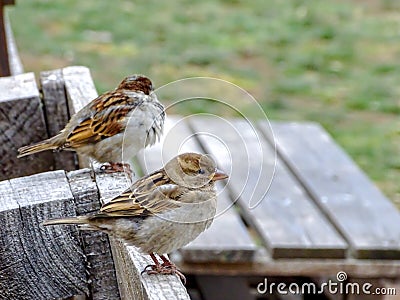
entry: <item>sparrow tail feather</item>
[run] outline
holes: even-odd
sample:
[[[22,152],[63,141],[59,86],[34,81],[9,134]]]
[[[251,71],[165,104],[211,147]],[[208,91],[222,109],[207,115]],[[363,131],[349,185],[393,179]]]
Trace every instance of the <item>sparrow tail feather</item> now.
[[[55,144],[53,138],[52,138],[30,145],[22,147],[18,149],[18,153],[19,153],[17,157],[20,158],[29,155],[47,150],[54,150],[60,148],[58,147],[60,146]]]
[[[51,225],[59,225],[78,224],[87,224],[88,222],[88,217],[84,216],[79,216],[75,217],[63,218],[54,219],[50,219],[43,222],[42,225],[46,226]]]

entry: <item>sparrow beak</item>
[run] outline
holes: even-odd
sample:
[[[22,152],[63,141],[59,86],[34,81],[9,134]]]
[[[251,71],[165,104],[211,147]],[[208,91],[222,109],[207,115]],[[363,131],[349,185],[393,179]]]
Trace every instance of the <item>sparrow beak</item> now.
[[[217,169],[212,178],[213,181],[216,181],[225,179],[229,177],[228,175],[221,171]]]

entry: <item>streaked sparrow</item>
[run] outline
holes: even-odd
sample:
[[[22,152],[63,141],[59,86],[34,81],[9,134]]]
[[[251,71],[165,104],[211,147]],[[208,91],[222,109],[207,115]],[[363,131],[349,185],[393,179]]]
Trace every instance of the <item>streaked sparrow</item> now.
[[[142,252],[150,255],[155,264],[147,266],[143,272],[150,274],[176,274],[185,282],[185,277],[163,254],[171,252],[182,247],[192,241],[202,232],[210,226],[215,216],[217,196],[214,182],[229,177],[217,169],[213,160],[208,156],[195,153],[186,153],[177,156],[171,160],[162,168],[138,180],[128,189],[104,205],[96,215],[47,220],[42,225],[69,224],[78,224],[81,229],[100,230],[120,239],[128,244],[136,247]],[[160,256],[162,263],[157,260],[155,253]]]
[[[70,150],[75,151],[79,154],[88,156],[102,163],[109,162],[108,171],[122,171],[124,166],[122,162],[135,156],[139,150],[155,143],[159,138],[163,130],[165,116],[164,107],[158,100],[154,92],[151,80],[143,75],[133,75],[125,78],[114,91],[107,92],[97,97],[72,116],[65,128],[57,135],[38,143],[20,148],[18,157],[23,157],[35,153],[47,150]]]

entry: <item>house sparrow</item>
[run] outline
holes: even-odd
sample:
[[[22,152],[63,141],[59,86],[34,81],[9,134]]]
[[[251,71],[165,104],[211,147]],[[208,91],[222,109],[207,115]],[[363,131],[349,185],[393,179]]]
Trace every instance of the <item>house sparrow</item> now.
[[[229,177],[217,169],[213,160],[208,156],[195,153],[186,153],[177,156],[168,162],[165,167],[141,178],[128,189],[103,206],[98,213],[90,216],[80,216],[68,218],[46,220],[42,225],[69,224],[78,224],[81,229],[100,230],[120,239],[128,244],[136,247],[142,252],[150,255],[155,265],[148,265],[141,273],[154,274],[177,274],[185,283],[185,277],[169,259],[163,255],[182,247],[190,242],[211,225],[216,212],[216,206],[217,196],[214,182]],[[157,260],[156,253],[160,256],[162,263]]]
[[[155,143],[162,134],[165,116],[164,108],[153,92],[153,87],[150,79],[142,75],[133,75],[125,78],[114,91],[107,92],[97,97],[72,116],[65,128],[57,135],[35,144],[18,149],[19,157],[23,157],[35,153],[47,150],[70,150],[75,151],[80,155],[86,155],[102,163],[109,162],[108,166],[102,168],[109,171],[123,171],[123,167],[130,165],[122,163],[125,159],[129,159],[136,155],[139,150]]]

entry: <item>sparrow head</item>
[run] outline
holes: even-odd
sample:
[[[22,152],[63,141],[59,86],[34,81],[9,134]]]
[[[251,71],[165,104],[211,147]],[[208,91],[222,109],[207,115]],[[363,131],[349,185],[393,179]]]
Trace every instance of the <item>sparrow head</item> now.
[[[226,174],[218,170],[215,163],[210,156],[196,153],[185,153],[177,156],[168,162],[165,167],[165,170],[169,178],[176,184],[190,188],[199,188],[204,186],[211,182],[224,179],[228,177]]]
[[[147,95],[149,95],[153,90],[153,86],[151,80],[147,77],[143,75],[140,75],[136,74],[127,77],[120,83],[117,89],[122,89],[131,91],[135,91],[142,92]]]

